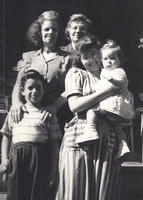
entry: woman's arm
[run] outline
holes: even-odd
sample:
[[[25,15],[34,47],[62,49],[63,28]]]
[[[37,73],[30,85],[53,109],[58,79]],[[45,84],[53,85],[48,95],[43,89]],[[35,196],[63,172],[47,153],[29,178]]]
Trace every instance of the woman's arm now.
[[[52,113],[54,113],[56,115],[59,109],[67,102],[67,99],[64,91],[56,100],[53,104],[48,105],[44,111],[43,110],[43,115],[42,119],[43,121],[47,121],[48,119],[49,118],[50,118]]]
[[[67,103],[66,93],[64,91],[56,100],[53,104],[56,108],[57,110],[61,107],[66,103]]]
[[[25,70],[23,67],[18,74],[15,85],[14,86],[12,93],[12,105],[10,110],[11,114],[11,116],[14,122],[17,123],[21,120],[22,116],[22,108],[23,104],[22,100],[21,87],[21,79]]]
[[[19,102],[17,103],[22,102],[22,97],[21,99],[22,96],[20,90],[21,92],[21,80],[25,70],[23,67],[19,72],[17,76],[17,77],[12,93],[12,105],[17,104],[15,103]]]
[[[81,112],[86,110],[89,109],[94,106],[102,100],[112,95],[116,94],[118,90],[115,86],[111,84],[107,84],[106,87],[105,89],[105,87],[100,90],[98,90],[98,91],[86,96],[77,95],[77,94],[69,96],[68,100],[69,106],[72,112],[76,113],[77,112]]]

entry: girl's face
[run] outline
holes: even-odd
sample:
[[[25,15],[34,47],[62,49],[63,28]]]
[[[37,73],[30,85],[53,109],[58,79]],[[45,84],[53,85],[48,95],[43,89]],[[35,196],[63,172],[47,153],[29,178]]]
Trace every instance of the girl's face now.
[[[116,52],[115,52],[111,49],[107,49],[109,50],[103,50],[102,53],[102,63],[104,68],[108,70],[110,70],[120,67],[120,60]]]
[[[86,36],[87,32],[87,24],[85,22],[79,21],[75,21],[71,22],[71,23],[68,29],[69,33],[69,35],[71,42],[75,42],[78,41],[85,36]]]
[[[41,80],[37,79],[34,79],[30,78],[26,80],[22,93],[22,94],[25,98],[26,102],[32,104],[32,105],[36,105],[40,103],[41,103],[41,101],[43,97],[44,93],[43,82]]]
[[[59,32],[59,27],[57,22],[53,21],[49,21],[51,20],[47,21],[44,21],[41,28],[42,40],[44,44],[52,45],[56,45],[54,44],[56,43]]]
[[[92,48],[88,53],[84,54],[81,55],[81,61],[86,69],[92,73],[96,72],[97,70],[98,69],[99,69],[101,64],[101,60],[99,52],[96,48]]]

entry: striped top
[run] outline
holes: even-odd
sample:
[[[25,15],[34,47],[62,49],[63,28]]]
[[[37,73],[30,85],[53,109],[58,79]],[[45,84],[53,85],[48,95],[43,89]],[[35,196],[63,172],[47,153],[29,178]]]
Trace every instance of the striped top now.
[[[73,67],[68,72],[66,76],[65,83],[66,93],[67,97],[68,97],[75,94],[79,94],[83,96],[85,96],[95,92],[95,87],[99,79],[91,73],[81,69]],[[83,113],[78,113],[70,122],[66,124],[65,128],[65,132],[63,142],[66,146],[73,147],[78,147],[78,144],[75,143],[76,138],[80,135],[84,133],[84,129],[86,125],[86,115]],[[99,118],[98,123],[99,121],[98,126],[101,126],[102,123],[100,119]]]
[[[8,113],[8,114],[5,121],[3,126],[0,132],[3,134],[7,135],[12,136],[12,139],[13,143],[24,142],[47,142],[47,140],[52,139],[58,139],[62,137],[58,123],[57,119],[55,115],[52,115],[50,119],[46,122],[43,122],[42,119],[42,113],[44,110],[43,108],[39,110],[40,109],[36,109],[28,108],[28,113],[26,112],[25,111],[22,120],[18,123],[14,123],[12,120],[10,113]]]

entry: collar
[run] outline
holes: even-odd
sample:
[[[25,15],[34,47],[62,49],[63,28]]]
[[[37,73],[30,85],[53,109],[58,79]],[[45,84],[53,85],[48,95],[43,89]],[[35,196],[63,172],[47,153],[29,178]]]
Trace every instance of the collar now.
[[[65,53],[60,49],[62,48],[56,48],[55,52],[53,52],[57,55],[63,55]],[[39,55],[41,55],[43,51],[42,48],[37,50],[36,49],[36,54]]]

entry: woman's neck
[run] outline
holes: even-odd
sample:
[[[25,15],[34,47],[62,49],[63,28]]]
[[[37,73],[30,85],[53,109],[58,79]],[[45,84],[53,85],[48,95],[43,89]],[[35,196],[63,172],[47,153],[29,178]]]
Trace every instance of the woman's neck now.
[[[76,50],[76,42],[73,42],[71,41],[72,48],[75,50]]]
[[[98,78],[100,78],[100,71],[101,73],[100,69],[95,69],[97,70],[93,71],[88,70],[89,72]]]
[[[28,102],[24,105],[26,105],[26,107],[30,109],[31,111],[31,109],[34,110],[40,110],[42,107],[41,103],[33,104],[30,102]]]
[[[52,46],[48,45],[50,46],[44,45],[43,50],[43,52],[49,53],[50,52],[54,52],[55,50],[55,45],[50,45]]]

